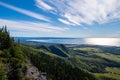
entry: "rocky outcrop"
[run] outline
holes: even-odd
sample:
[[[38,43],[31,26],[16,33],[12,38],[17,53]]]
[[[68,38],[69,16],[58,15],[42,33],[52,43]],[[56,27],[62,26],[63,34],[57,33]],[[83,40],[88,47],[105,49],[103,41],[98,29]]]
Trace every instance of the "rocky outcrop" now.
[[[34,66],[32,66],[27,69],[26,77],[27,79],[36,80],[47,80],[46,75],[46,73],[39,73],[39,70]]]

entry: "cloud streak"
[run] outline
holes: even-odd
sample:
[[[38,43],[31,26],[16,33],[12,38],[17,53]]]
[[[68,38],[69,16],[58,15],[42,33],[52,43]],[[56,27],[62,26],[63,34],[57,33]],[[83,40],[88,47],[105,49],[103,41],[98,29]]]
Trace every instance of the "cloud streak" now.
[[[39,34],[43,33],[47,33],[51,34],[52,33],[57,34],[55,33],[63,32],[69,30],[69,28],[65,27],[64,28],[62,27],[52,25],[48,23],[36,22],[22,21],[9,20],[5,19],[0,19],[0,24],[1,28],[3,25],[7,25],[9,30],[10,30],[13,35],[15,34],[19,34],[17,35],[23,34],[25,37],[27,33],[27,36],[29,34],[30,35],[35,34],[33,35],[38,35],[39,37]]]
[[[73,24],[80,25],[86,23],[84,24],[88,24],[90,25],[94,23],[95,22],[99,24],[103,24],[108,22],[114,20],[120,19],[120,0],[40,0],[40,1],[45,3],[46,4],[45,2],[49,3],[49,4],[53,6],[49,6],[53,9],[53,7],[56,13],[57,14],[66,20]],[[57,19],[61,22],[70,25],[68,22],[61,20]],[[48,7],[44,7],[40,6],[44,9],[50,10],[52,9],[48,9],[47,8]]]
[[[41,20],[49,22],[51,21],[46,17],[37,13],[23,9],[10,5],[2,2],[0,2],[0,5],[7,8],[18,12],[31,17]]]
[[[36,6],[39,8],[47,10],[54,10],[53,7],[52,7],[41,0],[36,0]]]
[[[70,22],[66,20],[59,18],[58,17],[58,21],[59,21],[65,24],[70,25],[76,25],[74,24],[73,24]]]

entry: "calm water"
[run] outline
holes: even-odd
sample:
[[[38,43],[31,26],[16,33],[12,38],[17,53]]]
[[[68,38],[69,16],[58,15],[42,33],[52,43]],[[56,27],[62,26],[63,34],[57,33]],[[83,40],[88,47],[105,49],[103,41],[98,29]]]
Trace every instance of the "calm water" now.
[[[87,44],[98,45],[102,45],[115,46],[120,46],[120,38],[20,38],[20,40],[30,42],[28,41],[36,42],[40,42],[53,43],[69,44]],[[19,38],[14,38],[17,39]]]

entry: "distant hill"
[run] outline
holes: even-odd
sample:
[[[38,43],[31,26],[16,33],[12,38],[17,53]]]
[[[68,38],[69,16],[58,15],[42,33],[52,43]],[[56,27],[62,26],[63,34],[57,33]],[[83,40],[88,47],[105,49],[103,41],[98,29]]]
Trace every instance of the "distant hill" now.
[[[62,57],[67,57],[68,55],[68,51],[66,47],[64,45],[60,44],[58,45],[47,45],[37,46],[37,49],[43,49],[51,52],[52,53],[53,53]]]

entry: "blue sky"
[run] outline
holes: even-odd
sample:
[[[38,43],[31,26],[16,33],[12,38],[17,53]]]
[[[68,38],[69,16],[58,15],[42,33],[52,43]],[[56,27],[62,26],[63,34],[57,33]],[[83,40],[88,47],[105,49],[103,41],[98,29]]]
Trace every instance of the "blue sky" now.
[[[120,0],[25,0],[0,0],[0,26],[7,25],[8,28],[12,36],[27,37],[94,37],[109,37],[120,38]]]

